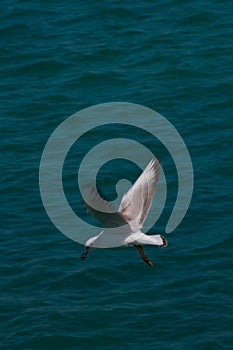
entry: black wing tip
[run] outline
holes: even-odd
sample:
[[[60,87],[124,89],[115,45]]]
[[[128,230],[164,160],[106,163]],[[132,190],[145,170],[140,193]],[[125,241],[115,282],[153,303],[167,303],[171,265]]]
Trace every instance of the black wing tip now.
[[[162,247],[167,247],[168,243],[168,242],[164,236],[160,235],[161,238],[163,243],[161,246]]]

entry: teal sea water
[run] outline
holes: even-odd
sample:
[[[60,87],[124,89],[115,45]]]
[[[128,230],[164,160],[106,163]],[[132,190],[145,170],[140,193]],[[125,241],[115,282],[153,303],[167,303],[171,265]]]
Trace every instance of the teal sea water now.
[[[27,350],[142,349],[149,350],[185,349],[213,350],[232,349],[232,265],[232,105],[233,77],[232,58],[232,3],[206,0],[190,2],[180,0],[150,1],[86,1],[2,0],[0,18],[1,127],[0,131],[1,159],[1,309],[0,343],[2,349]],[[141,261],[135,248],[119,248],[94,251],[83,263],[79,258],[84,247],[67,238],[51,223],[44,209],[39,192],[39,164],[44,147],[52,131],[70,115],[86,107],[112,101],[132,102],[149,107],[164,115],[177,129],[187,145],[193,162],[195,181],[193,197],[188,213],[177,229],[166,236],[169,242],[167,249],[145,247],[146,252],[156,266],[152,269]],[[126,137],[131,131],[118,125],[96,129],[73,147],[66,160],[63,179],[66,195],[75,211],[86,215],[77,190],[77,167],[85,153],[94,145],[113,136]],[[177,179],[174,165],[168,153],[158,142],[139,130],[132,130],[133,139],[142,141],[161,155],[167,170],[168,196],[164,211],[153,231],[163,233],[177,194]],[[100,185],[106,197],[113,192],[114,184],[124,172],[133,181],[140,171],[131,163],[121,160],[114,160],[103,166],[99,174]]]

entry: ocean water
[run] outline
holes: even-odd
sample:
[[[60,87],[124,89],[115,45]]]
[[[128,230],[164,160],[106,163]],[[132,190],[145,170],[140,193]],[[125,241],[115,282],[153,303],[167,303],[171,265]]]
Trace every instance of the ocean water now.
[[[47,1],[3,0],[0,16],[1,127],[0,132],[1,156],[1,310],[0,343],[2,349],[28,350],[41,349],[66,349],[70,350],[93,349],[198,349],[202,350],[231,349],[233,344],[232,325],[232,141],[233,72],[232,63],[232,3],[206,0],[190,2],[180,0],[121,2],[115,0],[78,2],[74,1]],[[174,165],[167,151],[148,134],[115,125],[95,129],[72,148],[65,163],[63,180],[66,195],[74,210],[88,220],[80,199],[77,186],[77,168],[82,158],[91,147],[109,138],[130,136],[163,156],[168,186],[168,196],[163,214],[153,229],[165,234],[169,243],[167,248],[144,247],[155,266],[151,268],[141,261],[136,249],[124,247],[94,251],[83,263],[79,258],[84,247],[67,238],[52,224],[43,206],[39,189],[39,166],[44,147],[53,130],[70,115],[90,106],[113,101],[134,103],[149,107],[165,116],[179,132],[189,149],[194,169],[194,191],[189,211],[177,229],[166,235],[165,226],[176,198],[177,182]],[[113,160],[102,167],[98,175],[100,185],[107,199],[114,191],[114,184],[125,174],[131,182],[140,174],[139,167],[125,160]]]

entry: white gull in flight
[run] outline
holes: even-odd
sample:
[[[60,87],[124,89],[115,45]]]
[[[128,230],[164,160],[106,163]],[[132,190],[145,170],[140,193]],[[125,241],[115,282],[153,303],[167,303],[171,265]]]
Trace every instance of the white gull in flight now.
[[[123,197],[117,212],[116,212],[111,204],[103,199],[96,191],[91,191],[88,196],[89,200],[88,202],[97,205],[98,210],[94,209],[91,205],[86,202],[87,210],[103,225],[103,230],[97,235],[87,240],[85,244],[85,249],[80,258],[84,260],[91,248],[106,248],[116,246],[133,246],[138,249],[141,257],[146,263],[152,267],[153,263],[148,259],[144,252],[142,245],[148,244],[163,247],[167,247],[167,240],[161,234],[151,235],[147,235],[141,231],[144,222],[150,209],[155,191],[157,182],[159,178],[160,162],[154,157],[133,185]]]

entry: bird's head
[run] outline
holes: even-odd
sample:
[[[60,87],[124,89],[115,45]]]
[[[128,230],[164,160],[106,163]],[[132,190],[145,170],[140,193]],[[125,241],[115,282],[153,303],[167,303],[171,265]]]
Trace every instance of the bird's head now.
[[[94,250],[95,248],[93,246],[94,243],[97,237],[97,236],[93,237],[92,237],[86,241],[84,250],[80,258],[82,260],[84,260],[90,251],[90,250]]]
[[[85,246],[86,247],[91,247],[95,244],[94,243],[96,240],[98,236],[95,236],[90,238],[86,241]]]

